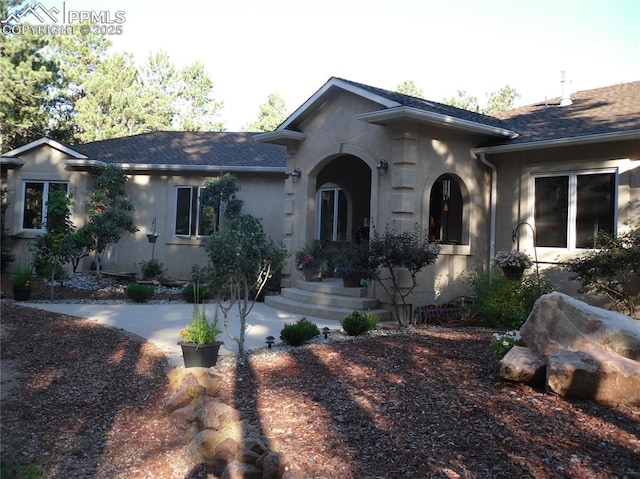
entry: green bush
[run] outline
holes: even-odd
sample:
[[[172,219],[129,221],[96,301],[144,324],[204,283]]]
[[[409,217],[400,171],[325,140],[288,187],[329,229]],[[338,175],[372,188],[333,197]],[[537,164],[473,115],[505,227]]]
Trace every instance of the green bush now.
[[[201,303],[212,298],[213,297],[211,289],[208,286],[200,284],[196,289],[195,283],[190,283],[183,288],[181,293],[183,298],[185,302],[192,303],[196,302]]]
[[[347,334],[351,336],[357,336],[376,329],[378,325],[378,319],[370,312],[355,311],[343,319],[341,323],[342,327]]]
[[[473,313],[477,314],[482,324],[488,327],[505,330],[510,329],[519,329],[527,318],[533,308],[535,302],[541,294],[546,294],[552,290],[549,280],[542,275],[539,287],[536,275],[525,277],[521,282],[508,280],[500,270],[494,270],[493,274],[483,271],[476,272],[472,280],[473,294],[475,298],[472,308]]]
[[[303,317],[297,323],[291,324],[285,324],[285,325],[280,334],[280,339],[286,344],[292,346],[299,346],[312,339],[320,334],[318,327],[312,322]]]
[[[136,283],[132,283],[127,286],[126,291],[127,296],[137,303],[143,303],[154,295],[155,291],[153,285],[140,284]]]
[[[152,259],[147,261],[141,261],[138,265],[142,273],[143,279],[154,279],[161,278],[166,270],[164,264],[160,261],[156,259]]]

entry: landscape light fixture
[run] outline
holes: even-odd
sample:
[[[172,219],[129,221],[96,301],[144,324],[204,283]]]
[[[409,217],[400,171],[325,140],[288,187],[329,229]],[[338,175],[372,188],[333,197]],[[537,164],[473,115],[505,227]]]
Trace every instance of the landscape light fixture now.
[[[377,165],[376,168],[379,176],[382,176],[386,174],[388,170],[388,164],[385,160],[381,160]]]
[[[326,339],[328,338],[328,334],[330,333],[330,329],[328,327],[324,327],[322,330],[325,340]]]
[[[266,342],[268,346],[268,349],[272,349],[272,345],[275,343],[275,339],[274,336],[270,335],[266,337]]]

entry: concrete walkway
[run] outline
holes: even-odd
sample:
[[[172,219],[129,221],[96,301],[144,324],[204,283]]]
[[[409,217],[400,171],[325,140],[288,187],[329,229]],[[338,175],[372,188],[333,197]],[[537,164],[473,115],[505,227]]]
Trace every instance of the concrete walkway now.
[[[35,303],[25,302],[20,305],[88,319],[134,333],[152,342],[167,355],[170,365],[182,365],[182,353],[178,345],[179,333],[190,321],[193,305],[184,303],[152,304],[81,304],[59,303]],[[267,346],[264,339],[270,335],[276,337],[276,343],[280,342],[280,332],[286,323],[296,323],[301,316],[272,308],[262,303],[255,303],[254,307],[247,319],[247,330],[245,338],[245,350]],[[333,330],[341,329],[340,322],[309,316],[305,318],[315,323],[319,328],[328,327]],[[224,332],[218,338],[225,342],[219,354],[229,354],[238,350],[236,342],[228,337]],[[235,307],[229,314],[230,329],[233,335],[239,335],[239,316]],[[216,305],[207,303],[207,317],[213,318]],[[219,320],[222,324],[222,314],[219,312]]]

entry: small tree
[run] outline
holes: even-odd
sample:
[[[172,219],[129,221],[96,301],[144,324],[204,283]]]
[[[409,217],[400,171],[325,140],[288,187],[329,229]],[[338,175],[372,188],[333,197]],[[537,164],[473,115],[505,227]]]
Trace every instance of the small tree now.
[[[611,300],[615,309],[623,313],[639,319],[638,312],[640,308],[640,234],[631,234],[627,233],[616,237],[601,235],[598,239],[597,249],[589,252],[577,259],[570,262],[568,269],[576,275],[572,278],[581,281],[581,292],[586,292],[602,294]]]
[[[400,305],[404,312],[408,312],[407,299],[417,285],[417,275],[425,267],[435,262],[439,252],[439,248],[429,243],[427,232],[421,234],[419,227],[416,223],[412,231],[396,232],[387,225],[382,235],[375,231],[370,244],[370,256],[372,263],[376,270],[375,277],[389,297],[396,317],[400,325],[405,325],[409,318],[404,314],[400,314]],[[409,277],[409,285],[403,285],[401,270],[406,271]]]
[[[37,237],[32,247],[37,268],[44,269],[49,272],[51,283],[51,300],[54,300],[54,282],[58,271],[62,270],[64,264],[72,258],[73,252],[73,239],[74,227],[71,221],[71,201],[63,191],[55,190],[49,192],[49,198],[47,202],[46,233]]]
[[[242,214],[230,220],[223,231],[218,231],[211,236],[207,248],[211,264],[214,288],[217,292],[215,300],[223,313],[223,322],[227,335],[237,343],[240,355],[244,354],[244,341],[246,330],[246,319],[270,277],[274,268],[281,268],[284,247],[275,245],[266,235],[258,219],[248,214]],[[237,337],[230,332],[228,313],[237,304],[240,321],[240,333]]]
[[[133,213],[134,209],[133,204],[127,197],[125,186],[127,181],[126,175],[122,169],[114,165],[108,165],[102,172],[95,177],[93,189],[88,197],[88,222],[76,232],[73,239],[74,243],[74,254],[72,260],[75,272],[80,260],[95,251],[98,257],[96,263],[100,270],[100,255],[109,247],[118,242],[125,233],[134,233],[138,230],[135,225]]]

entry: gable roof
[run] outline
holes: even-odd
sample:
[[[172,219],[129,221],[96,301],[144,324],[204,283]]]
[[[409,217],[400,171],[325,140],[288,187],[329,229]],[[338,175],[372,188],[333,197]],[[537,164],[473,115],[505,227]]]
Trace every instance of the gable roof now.
[[[214,170],[237,171],[284,172],[287,157],[285,149],[280,146],[266,144],[255,141],[255,133],[241,132],[199,132],[161,131],[86,143],[72,147],[89,158],[112,164],[116,164],[127,170],[161,170],[184,171]]]
[[[576,92],[571,95],[572,104],[560,107],[560,97],[549,101],[521,107],[495,115],[521,134],[517,137],[507,142],[493,142],[477,150],[488,152],[510,151],[566,144],[601,142],[609,140],[640,139],[640,81]]]
[[[261,141],[285,144],[304,140],[305,134],[297,130],[301,122],[312,114],[318,107],[331,98],[339,91],[347,91],[378,104],[381,108],[355,116],[360,120],[383,125],[396,121],[409,119],[415,121],[493,137],[510,138],[517,136],[516,132],[509,129],[507,124],[500,119],[447,105],[335,77],[331,77],[324,85],[291,115],[273,132],[258,135],[257,139]]]

